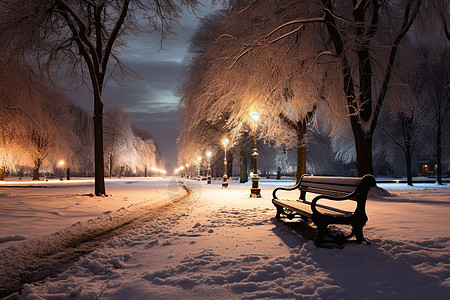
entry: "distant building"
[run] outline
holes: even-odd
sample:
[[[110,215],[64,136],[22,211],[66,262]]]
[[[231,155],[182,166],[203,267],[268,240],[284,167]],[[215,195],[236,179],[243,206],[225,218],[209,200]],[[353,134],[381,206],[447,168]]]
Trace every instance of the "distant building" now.
[[[429,177],[435,177],[436,175],[436,167],[437,169],[436,161],[435,159],[432,159],[428,160],[420,160],[419,163],[419,169],[418,176]],[[442,160],[442,176],[450,176],[450,158],[445,158],[443,159]]]

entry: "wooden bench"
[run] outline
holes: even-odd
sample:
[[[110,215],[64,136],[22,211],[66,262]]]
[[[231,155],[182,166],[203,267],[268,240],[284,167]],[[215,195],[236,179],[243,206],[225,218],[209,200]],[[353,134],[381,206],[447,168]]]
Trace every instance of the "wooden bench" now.
[[[365,210],[366,199],[369,188],[376,185],[375,178],[371,175],[366,175],[360,178],[356,177],[331,177],[303,175],[300,181],[295,186],[289,187],[278,187],[273,192],[273,203],[277,209],[276,218],[286,217],[292,219],[298,215],[304,220],[311,219],[317,227],[317,236],[315,240],[316,246],[320,246],[324,243],[332,242],[340,246],[347,242],[370,243],[363,237],[363,227],[366,223],[368,219]],[[328,229],[329,224],[342,224],[351,225],[352,230],[350,234],[341,234],[343,233],[332,234]],[[300,195],[299,199],[294,200],[278,199],[277,192],[281,190],[290,191],[299,189]],[[356,202],[355,208],[350,210],[339,208],[336,201],[342,201],[344,200],[351,200]],[[318,194],[310,201],[307,200],[307,193]],[[320,200],[328,200],[326,205],[318,203]]]

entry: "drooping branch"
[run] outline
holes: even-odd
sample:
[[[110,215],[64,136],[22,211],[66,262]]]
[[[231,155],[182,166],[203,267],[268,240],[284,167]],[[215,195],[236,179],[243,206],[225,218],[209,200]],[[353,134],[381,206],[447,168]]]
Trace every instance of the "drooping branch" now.
[[[312,18],[298,19],[287,22],[283,24],[272,30],[272,31],[265,35],[260,38],[260,41],[262,41],[266,40],[280,30],[286,27],[297,24],[301,24],[301,25],[309,23],[325,22],[325,13],[324,15],[320,17]]]
[[[401,41],[411,27],[419,11],[422,1],[423,0],[418,0],[414,8],[412,8],[413,0],[410,0],[405,10],[403,20],[402,27],[393,44],[391,48],[390,54],[385,74],[378,97],[377,97],[371,122],[371,129],[374,130],[375,128],[376,122],[380,114],[381,108],[386,96],[394,65],[394,63],[397,53],[398,47]]]

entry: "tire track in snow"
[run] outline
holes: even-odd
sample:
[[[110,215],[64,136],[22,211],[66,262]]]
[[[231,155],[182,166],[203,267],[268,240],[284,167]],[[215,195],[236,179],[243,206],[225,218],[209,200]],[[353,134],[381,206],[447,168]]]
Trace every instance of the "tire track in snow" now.
[[[21,291],[24,284],[36,282],[61,273],[81,257],[97,249],[100,244],[113,236],[122,234],[158,217],[161,213],[166,213],[191,196],[192,190],[183,185],[183,194],[171,192],[166,201],[157,205],[153,203],[120,210],[83,223],[79,222],[54,234],[9,247],[0,251],[0,299]]]

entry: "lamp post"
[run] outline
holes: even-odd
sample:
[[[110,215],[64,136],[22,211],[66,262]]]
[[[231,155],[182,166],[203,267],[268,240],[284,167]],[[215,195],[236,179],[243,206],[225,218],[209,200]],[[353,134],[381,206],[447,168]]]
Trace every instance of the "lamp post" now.
[[[63,171],[64,161],[60,160],[62,161],[59,161],[58,165],[60,166],[60,181],[64,180],[63,179]]]
[[[207,175],[207,184],[211,184],[211,156],[212,154],[209,150],[206,154],[208,158]]]
[[[189,171],[188,173],[189,169],[189,164],[185,164],[186,168],[186,173],[185,171],[186,177],[187,180],[189,177]]]
[[[225,137],[222,141],[222,142],[224,146],[224,172],[222,186],[223,188],[227,188],[228,186],[227,166],[227,146],[229,142],[230,141],[226,138]]]
[[[197,157],[196,159],[197,163],[197,171],[198,175],[197,173],[198,177],[197,180],[200,181],[200,174],[201,176],[200,171],[200,163],[202,159],[201,157]]]
[[[259,118],[260,114],[261,113],[255,112],[248,113],[252,119],[254,123],[254,146],[252,154],[253,162],[252,184],[250,197],[255,198],[261,198],[260,189],[258,185],[259,181],[259,178],[257,170],[257,155],[258,157],[257,148],[257,138],[256,136],[257,122]]]

